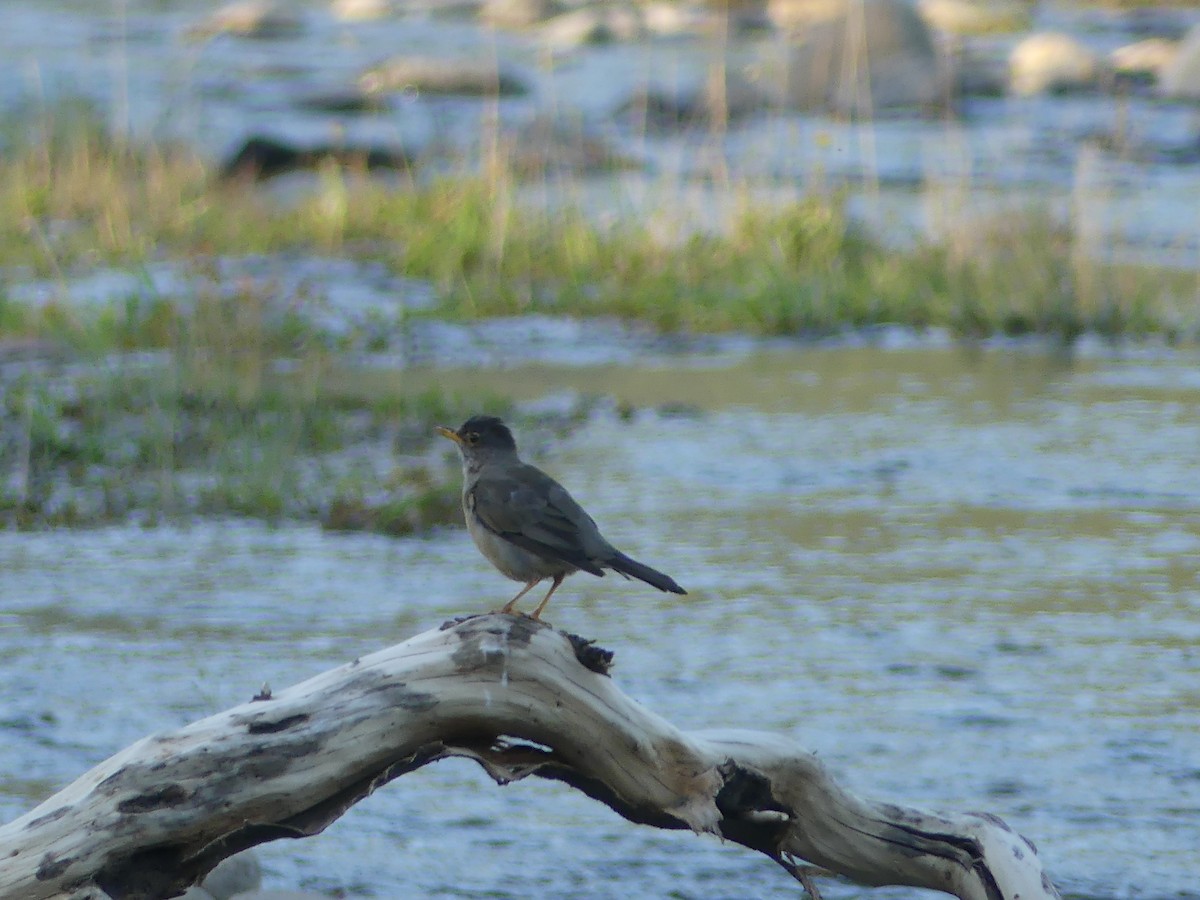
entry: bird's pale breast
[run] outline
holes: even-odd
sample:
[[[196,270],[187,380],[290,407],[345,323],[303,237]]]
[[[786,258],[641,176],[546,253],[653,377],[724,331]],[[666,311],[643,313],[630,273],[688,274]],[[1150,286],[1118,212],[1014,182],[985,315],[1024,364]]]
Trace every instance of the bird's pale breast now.
[[[469,494],[464,491],[463,500],[463,511],[470,535],[481,553],[505,576],[516,581],[525,582],[569,574],[577,571],[576,567],[560,560],[547,559],[517,546],[485,527],[475,515]]]

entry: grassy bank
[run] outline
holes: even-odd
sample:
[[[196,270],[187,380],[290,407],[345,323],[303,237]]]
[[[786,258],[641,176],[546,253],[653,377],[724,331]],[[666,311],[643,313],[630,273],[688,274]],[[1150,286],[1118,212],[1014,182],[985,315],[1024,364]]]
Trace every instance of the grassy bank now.
[[[814,197],[761,213],[747,204],[717,231],[662,237],[632,221],[607,229],[570,205],[547,214],[511,200],[519,193],[507,177],[378,181],[330,171],[318,174],[316,188],[285,204],[262,190],[220,184],[194,156],[178,148],[119,145],[106,137],[87,118],[58,115],[44,127],[15,138],[0,164],[0,266],[36,277],[65,280],[99,265],[135,268],[157,258],[190,259],[287,251],[380,260],[396,272],[432,282],[440,299],[434,315],[468,317],[529,312],[619,316],[644,320],[662,329],[785,335],[887,323],[944,327],[963,335],[1047,333],[1069,337],[1084,330],[1110,335],[1161,333],[1177,341],[1200,337],[1195,276],[1146,266],[1105,264],[1083,254],[1072,232],[1035,212],[972,225],[951,242],[895,250],[858,231],[837,196]],[[48,337],[127,346],[163,346],[163,327],[114,328],[112,320],[84,323],[56,304],[34,311],[0,299],[0,337]]]
[[[549,214],[513,200],[521,189],[501,168],[490,177],[374,180],[335,170],[318,173],[316,186],[287,199],[254,186],[222,184],[192,153],[168,146],[132,146],[111,140],[87,113],[66,110],[30,130],[24,121],[7,125],[0,178],[0,386],[0,522],[26,527],[201,514],[320,519],[329,527],[405,532],[457,519],[456,477],[428,453],[432,425],[480,409],[505,412],[505,400],[406,391],[402,373],[368,376],[353,365],[363,345],[340,344],[289,304],[246,290],[198,289],[186,298],[142,293],[123,302],[86,306],[54,298],[36,303],[11,300],[11,287],[37,279],[60,289],[102,267],[143,274],[150,263],[169,261],[211,270],[214,259],[281,252],[371,260],[433,286],[434,308],[401,314],[464,318],[532,312],[634,318],[667,330],[794,335],[887,323],[944,327],[959,335],[1100,333],[1115,336],[1158,333],[1177,341],[1200,337],[1195,275],[1130,265],[1105,265],[1082,253],[1073,233],[1034,213],[974,227],[947,243],[892,250],[854,226],[837,196],[812,197],[763,212],[747,204],[711,233],[682,228],[670,237],[633,221],[609,228],[568,204]],[[32,348],[32,365],[11,362],[21,348]]]

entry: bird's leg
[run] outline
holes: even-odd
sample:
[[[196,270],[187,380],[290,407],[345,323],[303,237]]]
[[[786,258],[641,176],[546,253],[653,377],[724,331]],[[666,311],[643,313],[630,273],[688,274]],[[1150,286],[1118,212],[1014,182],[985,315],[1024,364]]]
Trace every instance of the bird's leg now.
[[[565,575],[555,575],[551,587],[541,602],[531,615],[532,619],[537,620],[549,601],[552,595],[563,582]]]
[[[542,579],[538,578],[528,582],[522,590],[499,610],[500,613],[508,614],[512,613],[515,603],[535,586]]]

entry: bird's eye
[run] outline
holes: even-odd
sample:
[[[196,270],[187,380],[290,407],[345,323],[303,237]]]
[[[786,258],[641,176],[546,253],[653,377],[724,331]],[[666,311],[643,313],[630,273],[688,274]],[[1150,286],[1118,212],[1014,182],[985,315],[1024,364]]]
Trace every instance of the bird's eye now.
[[[469,432],[465,437],[468,443],[474,444],[478,442],[479,438],[479,434],[476,432]]]

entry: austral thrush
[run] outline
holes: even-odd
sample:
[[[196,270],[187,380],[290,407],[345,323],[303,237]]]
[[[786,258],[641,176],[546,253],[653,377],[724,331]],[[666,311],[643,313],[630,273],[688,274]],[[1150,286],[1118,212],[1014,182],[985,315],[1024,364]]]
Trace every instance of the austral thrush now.
[[[604,538],[593,520],[559,483],[536,467],[521,461],[511,430],[497,417],[478,415],[467,420],[457,431],[438,425],[437,432],[456,443],[462,459],[464,477],[462,504],[468,529],[479,550],[504,575],[525,585],[500,611],[509,614],[517,601],[543,579],[552,579],[552,585],[531,616],[536,620],[566,576],[580,570],[602,577],[606,568],[637,579],[663,591],[679,594],[687,593],[672,578],[621,553]]]

